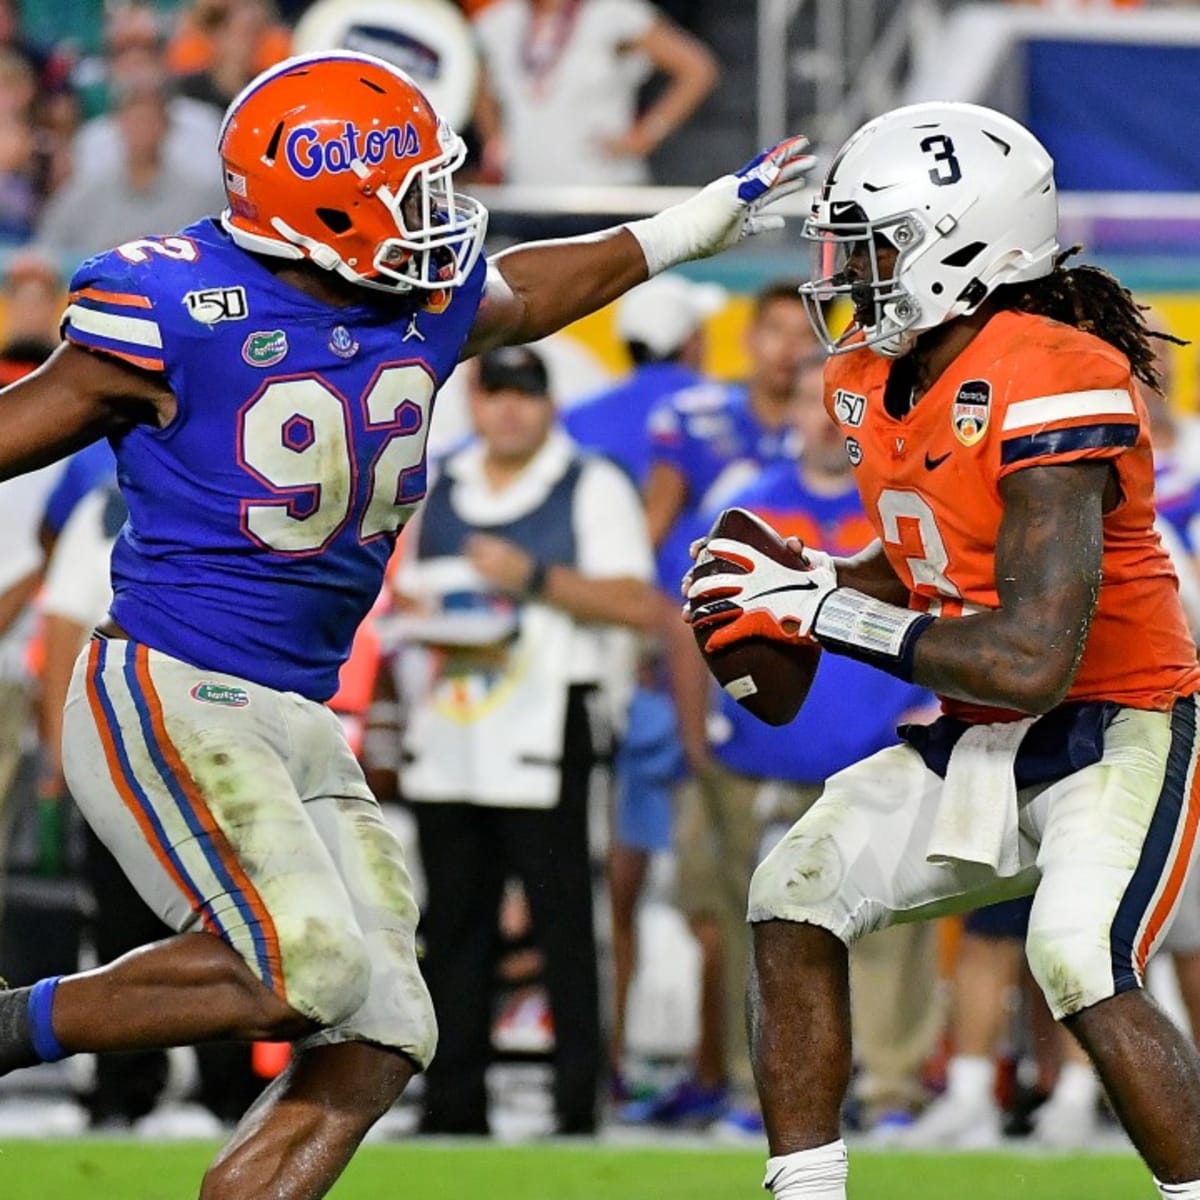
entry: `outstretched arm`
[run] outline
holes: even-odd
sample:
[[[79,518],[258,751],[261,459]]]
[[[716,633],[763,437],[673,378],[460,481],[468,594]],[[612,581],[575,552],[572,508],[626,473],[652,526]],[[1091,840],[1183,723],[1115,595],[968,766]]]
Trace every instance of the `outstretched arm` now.
[[[466,358],[497,346],[535,341],[604,306],[646,278],[679,263],[716,254],[750,235],[782,227],[783,218],[760,212],[768,204],[800,188],[814,160],[806,154],[807,140],[798,137],[782,142],[735,173],[716,180],[693,197],[650,218],[583,237],[522,244],[503,252],[491,260],[484,298],[461,357]]]
[[[65,343],[36,371],[0,392],[0,479],[22,474],[57,460],[99,438],[139,423],[165,425],[174,414],[174,398],[162,378]]]

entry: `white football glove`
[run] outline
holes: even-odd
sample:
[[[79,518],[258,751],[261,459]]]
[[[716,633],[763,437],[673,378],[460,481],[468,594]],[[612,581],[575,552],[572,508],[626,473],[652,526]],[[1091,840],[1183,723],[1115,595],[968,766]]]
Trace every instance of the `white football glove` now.
[[[836,570],[828,556],[807,552],[812,568],[805,570],[784,566],[745,543],[728,539],[712,539],[705,548],[714,557],[731,561],[746,568],[745,574],[718,574],[692,580],[687,592],[690,607],[689,616],[694,628],[716,627],[707,640],[706,651],[713,652],[748,637],[757,636],[790,643],[808,641],[821,604],[838,585]]]
[[[810,568],[825,567],[836,572],[836,566],[833,556],[823,551],[806,546],[800,537],[789,536],[784,539],[789,549],[804,560]],[[683,576],[680,587],[681,595],[687,598],[693,582],[695,567],[710,560],[714,556],[707,550],[710,538],[706,535],[692,541],[689,545],[688,552],[694,563]],[[685,616],[688,616],[688,606],[685,606]]]
[[[815,165],[815,157],[806,153],[809,141],[801,135],[786,139],[756,157],[735,173],[718,178],[694,196],[654,216],[626,225],[642,246],[650,277],[681,262],[710,256],[731,247],[744,238],[785,226],[783,216],[762,214],[767,205],[804,187],[806,173]]]

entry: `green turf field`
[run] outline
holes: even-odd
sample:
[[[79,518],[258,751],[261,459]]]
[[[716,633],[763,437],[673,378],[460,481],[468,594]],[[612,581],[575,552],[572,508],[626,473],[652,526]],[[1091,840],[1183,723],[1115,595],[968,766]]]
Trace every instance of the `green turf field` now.
[[[746,1200],[761,1196],[762,1155],[753,1151],[676,1150],[564,1145],[512,1148],[483,1145],[396,1144],[365,1147],[331,1195],[336,1200],[611,1200]],[[852,1200],[1148,1200],[1157,1195],[1147,1172],[1133,1156],[1038,1158],[1008,1154],[936,1156],[854,1152],[851,1165]],[[82,1141],[52,1143],[0,1142],[0,1198],[12,1200],[186,1200],[195,1196],[203,1167],[213,1151],[209,1146]]]

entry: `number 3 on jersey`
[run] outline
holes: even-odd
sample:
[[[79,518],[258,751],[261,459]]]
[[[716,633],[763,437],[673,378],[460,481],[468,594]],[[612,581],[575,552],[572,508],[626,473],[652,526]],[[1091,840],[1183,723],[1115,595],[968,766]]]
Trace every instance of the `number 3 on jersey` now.
[[[281,499],[242,502],[242,528],[253,541],[279,553],[301,555],[320,553],[342,530],[352,515],[359,476],[348,400],[318,375],[270,380],[241,411],[239,429],[239,463]],[[435,387],[433,379],[420,364],[410,363],[381,367],[360,399],[368,430],[394,430],[371,462],[367,499],[359,519],[358,536],[363,541],[399,530],[424,494],[402,497],[406,479],[421,468],[425,453],[426,434]]]
[[[933,511],[923,497],[914,492],[885,488],[878,497],[877,506],[887,545],[899,548],[910,571],[914,588],[931,599],[930,611],[941,612],[940,600],[961,601],[961,592],[945,573],[949,566],[949,557]],[[936,597],[930,596],[930,588],[936,593]]]

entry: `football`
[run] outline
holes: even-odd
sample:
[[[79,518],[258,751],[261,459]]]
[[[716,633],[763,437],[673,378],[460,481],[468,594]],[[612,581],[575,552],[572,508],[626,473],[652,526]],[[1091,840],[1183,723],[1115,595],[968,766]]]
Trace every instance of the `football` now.
[[[819,644],[788,644],[761,637],[752,637],[711,653],[705,647],[713,627],[693,631],[708,668],[726,692],[756,717],[773,726],[785,725],[795,718],[806,698],[815,676],[821,652]],[[720,514],[709,532],[708,539],[726,538],[744,542],[780,563],[791,566],[806,566],[802,557],[796,555],[770,526],[745,509],[730,508]],[[720,573],[742,573],[742,567],[702,550],[693,569],[694,579]]]

